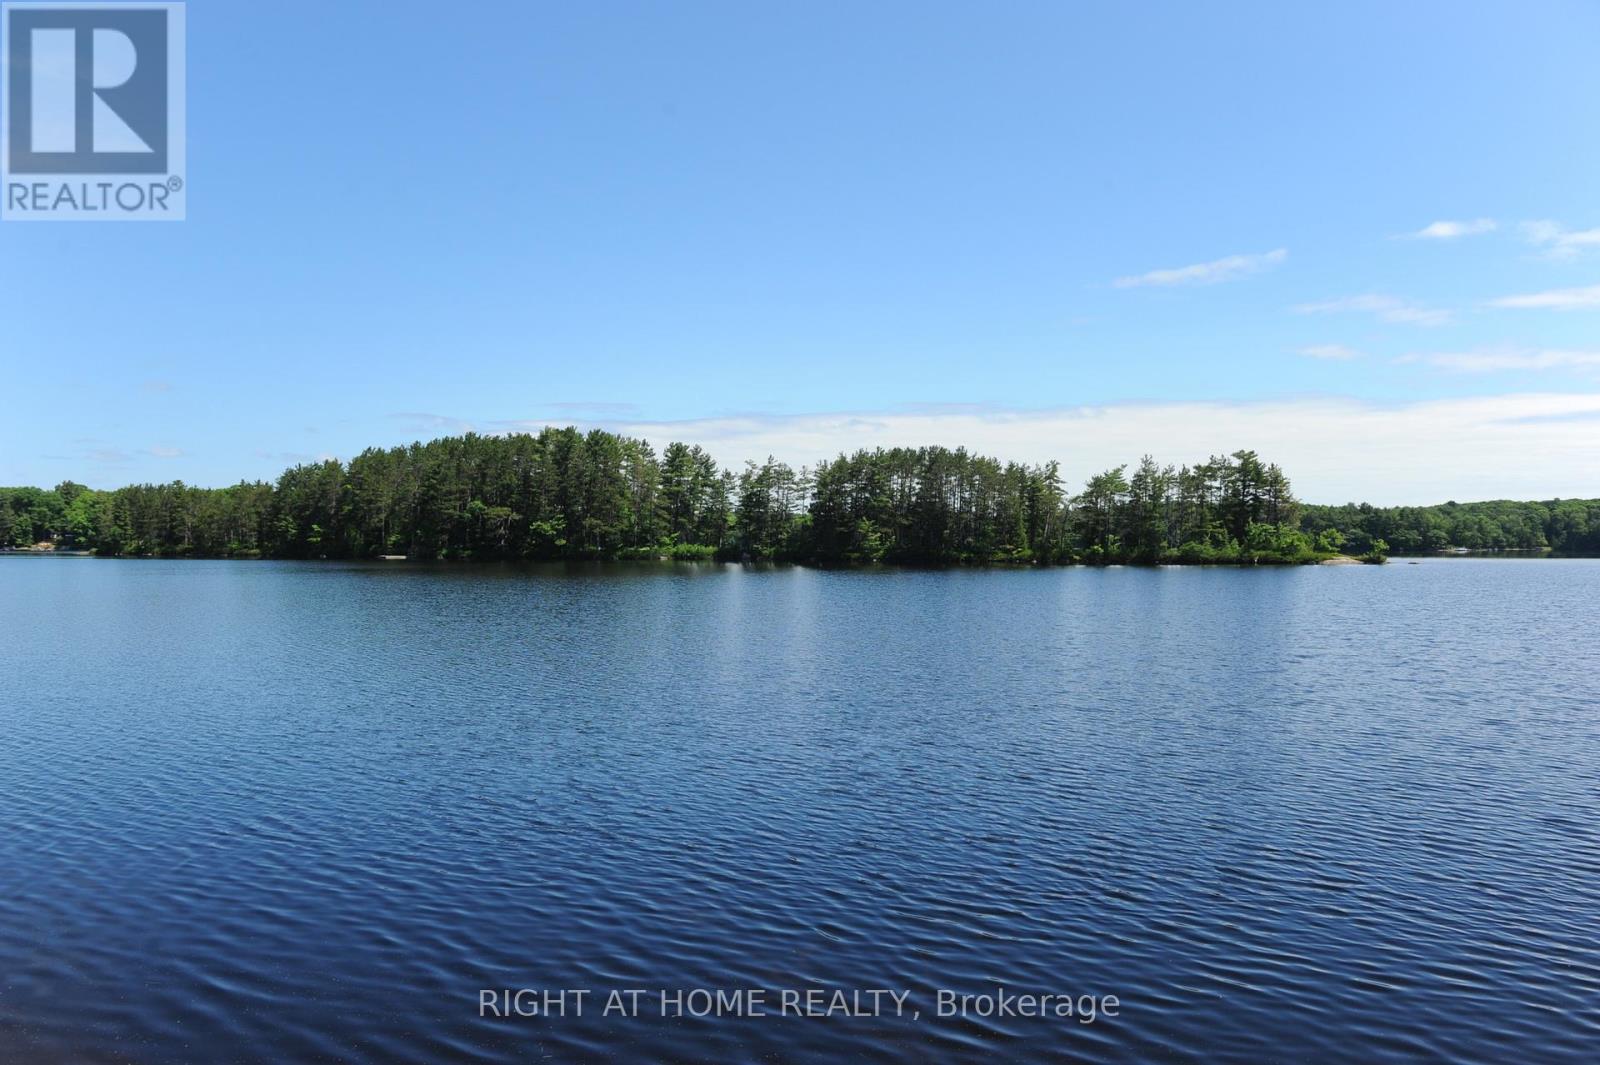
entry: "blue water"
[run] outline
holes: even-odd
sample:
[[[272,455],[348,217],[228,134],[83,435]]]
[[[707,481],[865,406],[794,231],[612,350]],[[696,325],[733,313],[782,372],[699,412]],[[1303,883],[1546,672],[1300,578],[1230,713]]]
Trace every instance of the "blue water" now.
[[[1444,560],[1376,567],[909,572],[637,566],[511,568],[0,558],[0,1060],[25,1062],[418,1061],[1330,1061],[1596,1061],[1600,1036],[1600,562]],[[922,1016],[661,1018],[653,1007],[664,988],[811,988],[902,989]],[[639,1016],[511,1017],[480,1016],[480,989],[648,989]],[[935,1017],[936,991],[990,992],[1116,996],[1114,1018]]]

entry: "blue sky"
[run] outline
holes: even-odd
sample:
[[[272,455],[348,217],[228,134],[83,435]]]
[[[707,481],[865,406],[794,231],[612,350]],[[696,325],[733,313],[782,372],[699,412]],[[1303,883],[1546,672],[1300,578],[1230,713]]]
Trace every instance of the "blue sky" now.
[[[861,443],[964,443],[1019,460],[1061,456],[1072,481],[1148,450],[1175,462],[1248,446],[1281,460],[1307,499],[1432,502],[1447,498],[1600,494],[1600,4],[874,4],[192,3],[188,13],[188,221],[176,224],[0,224],[0,483],[183,481],[207,485],[275,475],[286,464],[470,428],[488,432],[572,421],[706,443],[725,462],[773,454],[799,462]]]

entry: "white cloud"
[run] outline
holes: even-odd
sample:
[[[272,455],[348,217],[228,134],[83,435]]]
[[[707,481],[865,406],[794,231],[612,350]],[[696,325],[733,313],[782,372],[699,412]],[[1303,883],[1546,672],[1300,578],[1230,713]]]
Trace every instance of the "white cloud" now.
[[[1303,347],[1298,349],[1299,354],[1307,357],[1324,360],[1334,360],[1339,361],[1360,358],[1362,353],[1346,346],[1338,344],[1321,344]]]
[[[1472,373],[1566,369],[1600,368],[1600,351],[1568,350],[1545,350],[1518,348],[1502,348],[1460,353],[1415,354],[1404,356],[1395,361],[1407,363],[1422,363],[1444,369]]]
[[[1175,268],[1153,270],[1140,275],[1119,278],[1114,281],[1115,287],[1165,286],[1191,284],[1211,284],[1239,279],[1269,269],[1282,263],[1288,256],[1287,249],[1280,248],[1261,254],[1235,255],[1212,261]]]
[[[1553,221],[1543,220],[1523,223],[1521,227],[1525,239],[1530,243],[1546,249],[1548,255],[1554,258],[1573,258],[1585,249],[1600,247],[1600,227],[1584,230],[1571,230]]]
[[[712,418],[683,421],[616,421],[596,424],[663,445],[674,439],[703,446],[726,466],[772,455],[797,466],[860,448],[945,444],[1030,464],[1059,458],[1065,480],[1076,487],[1089,475],[1152,453],[1163,461],[1193,462],[1214,454],[1252,447],[1285,468],[1301,497],[1314,502],[1370,501],[1377,504],[1428,503],[1453,499],[1600,497],[1600,393],[1590,394],[1511,394],[1387,405],[1342,398],[1307,398],[1249,403],[1181,402],[1106,405],[1030,411],[968,408]],[[543,420],[517,426],[536,431]]]
[[[1446,240],[1492,232],[1498,227],[1494,219],[1480,218],[1475,220],[1459,221],[1442,220],[1434,222],[1409,236],[1419,239]]]
[[[174,447],[157,445],[147,449],[149,454],[154,457],[161,458],[175,458],[183,455],[182,450]]]
[[[1504,308],[1531,309],[1559,309],[1564,310],[1600,307],[1600,284],[1585,287],[1551,290],[1542,292],[1504,297],[1490,301],[1490,306]]]
[[[1448,324],[1452,319],[1452,311],[1427,307],[1389,295],[1368,293],[1344,298],[1296,305],[1294,311],[1304,314],[1347,313],[1351,312],[1370,313],[1387,323],[1433,326]]]

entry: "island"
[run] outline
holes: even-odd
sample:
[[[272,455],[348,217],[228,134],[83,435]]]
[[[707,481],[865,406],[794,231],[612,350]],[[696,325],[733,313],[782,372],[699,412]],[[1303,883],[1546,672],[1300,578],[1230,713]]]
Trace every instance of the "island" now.
[[[645,440],[568,426],[527,433],[452,436],[289,468],[273,483],[249,480],[224,488],[142,484],[103,491],[69,481],[52,488],[0,488],[0,549],[85,551],[100,555],[221,558],[473,560],[634,559],[781,561],[825,565],[1295,564],[1353,560],[1380,562],[1392,551],[1413,554],[1447,549],[1600,552],[1600,500],[1450,504],[1429,507],[1311,506],[1296,500],[1285,472],[1248,449],[1177,467],[1145,458],[1089,477],[1075,494],[1066,488],[1059,463],[1019,464],[940,446],[862,450],[799,470],[774,459],[725,470],[701,447],[672,442],[659,455]]]

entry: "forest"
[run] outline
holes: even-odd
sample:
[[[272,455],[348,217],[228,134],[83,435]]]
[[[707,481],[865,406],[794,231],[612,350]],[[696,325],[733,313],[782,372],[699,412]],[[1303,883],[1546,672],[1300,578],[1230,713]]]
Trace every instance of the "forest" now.
[[[52,488],[0,488],[0,548],[54,547],[117,556],[205,557],[482,559],[657,558],[791,561],[818,564],[1293,563],[1348,553],[1376,561],[1390,551],[1408,553],[1449,548],[1600,551],[1600,501],[1452,504],[1428,508],[1318,507],[1299,504],[1282,469],[1245,450],[1179,468],[1146,458],[1090,477],[1075,492],[1066,487],[1058,463],[1022,465],[942,447],[863,450],[799,470],[773,459],[724,470],[700,447],[671,443],[659,454],[644,440],[568,427],[501,436],[466,435],[364,452],[346,463],[335,460],[293,466],[272,482],[243,482],[223,489],[148,483],[101,492],[69,481]]]
[[[1600,500],[1560,499],[1539,502],[1501,500],[1467,503],[1449,502],[1432,506],[1374,507],[1370,505],[1302,506],[1302,528],[1316,536],[1329,528],[1340,531],[1348,549],[1359,553],[1381,538],[1394,554],[1413,555],[1453,550],[1539,552],[1575,555],[1600,555]]]

